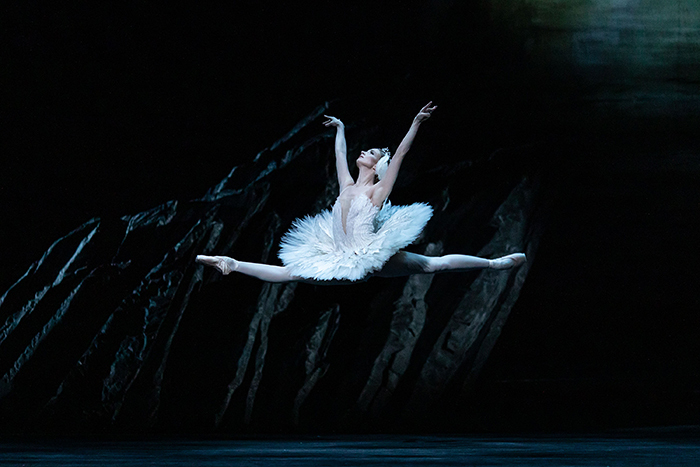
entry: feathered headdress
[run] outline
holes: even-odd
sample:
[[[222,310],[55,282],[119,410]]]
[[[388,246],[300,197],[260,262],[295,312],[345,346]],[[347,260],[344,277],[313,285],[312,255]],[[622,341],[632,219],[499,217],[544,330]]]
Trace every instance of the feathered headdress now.
[[[380,151],[382,151],[383,155],[377,163],[376,165],[375,172],[380,181],[385,174],[389,164],[391,154],[388,148],[384,148]]]

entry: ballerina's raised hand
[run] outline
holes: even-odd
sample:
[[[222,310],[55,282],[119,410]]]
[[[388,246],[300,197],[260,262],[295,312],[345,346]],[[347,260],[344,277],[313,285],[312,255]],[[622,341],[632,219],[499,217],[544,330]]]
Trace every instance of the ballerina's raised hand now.
[[[420,123],[426,120],[431,116],[433,111],[437,109],[437,106],[435,106],[431,107],[432,103],[432,101],[431,101],[423,107],[416,116],[415,120]]]
[[[322,123],[327,127],[342,127],[345,125],[338,118],[326,115],[323,116],[329,119]]]
[[[515,253],[492,260],[461,254],[430,257],[400,250],[417,239],[432,214],[432,208],[424,203],[416,203],[406,206],[391,206],[390,218],[380,223],[373,222],[391,192],[403,160],[409,150],[421,124],[428,119],[437,108],[431,101],[420,109],[380,179],[375,181],[377,163],[389,150],[373,149],[362,151],[356,162],[359,172],[357,183],[351,176],[348,167],[344,125],[339,119],[326,115],[325,127],[336,127],[335,149],[336,163],[340,192],[333,209],[312,217],[297,220],[283,238],[279,255],[283,266],[238,261],[226,256],[197,256],[197,262],[217,268],[223,275],[235,271],[271,282],[303,281],[318,284],[349,283],[374,276],[389,277],[478,269],[509,269],[520,265],[527,260],[523,253]]]

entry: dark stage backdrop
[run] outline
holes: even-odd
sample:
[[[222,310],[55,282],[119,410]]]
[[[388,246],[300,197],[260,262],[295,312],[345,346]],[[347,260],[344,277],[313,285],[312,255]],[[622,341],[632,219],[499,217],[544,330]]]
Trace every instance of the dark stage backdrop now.
[[[460,147],[463,153],[444,157],[469,160],[504,148],[539,147],[550,153],[546,179],[553,192],[551,217],[523,291],[483,372],[469,416],[477,429],[580,429],[623,426],[697,424],[700,420],[698,261],[700,146],[696,134],[700,105],[700,7],[690,0],[583,0],[574,2],[485,0],[477,1],[402,2],[368,8],[335,2],[318,2],[316,6],[266,5],[163,7],[142,1],[100,6],[85,2],[23,3],[3,9],[0,67],[2,156],[0,222],[0,289],[4,291],[58,238],[93,217],[134,214],[169,200],[198,198],[236,166],[276,140],[318,105],[331,100],[337,117],[360,122],[367,116],[389,125],[407,127],[416,111],[431,99],[439,106],[420,142],[435,148]]]

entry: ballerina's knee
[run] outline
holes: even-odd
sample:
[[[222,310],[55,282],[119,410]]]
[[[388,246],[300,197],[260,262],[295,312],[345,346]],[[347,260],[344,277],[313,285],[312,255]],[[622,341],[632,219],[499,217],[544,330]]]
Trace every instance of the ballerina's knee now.
[[[427,263],[428,272],[455,271],[455,272],[464,271],[468,271],[476,269],[483,269],[489,267],[489,261],[483,258],[468,255],[456,254],[450,254],[438,257],[429,257]]]
[[[434,273],[445,270],[450,269],[450,265],[448,261],[442,256],[438,257],[427,257],[427,261],[422,265],[424,273]]]

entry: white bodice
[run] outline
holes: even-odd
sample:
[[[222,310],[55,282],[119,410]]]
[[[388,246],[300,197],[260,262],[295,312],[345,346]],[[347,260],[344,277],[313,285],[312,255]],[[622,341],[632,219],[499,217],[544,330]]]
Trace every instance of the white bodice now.
[[[432,214],[432,209],[428,204],[416,203],[406,206],[392,206],[387,202],[381,209],[376,207],[366,195],[362,194],[351,200],[345,220],[344,230],[341,198],[337,199],[331,210],[326,210],[315,216],[309,216],[295,221],[292,227],[282,238],[279,257],[293,275],[318,280],[360,280],[370,273],[379,270],[390,257],[400,249],[413,242],[419,235]]]
[[[375,220],[380,209],[372,204],[370,199],[366,195],[362,194],[351,200],[348,210],[345,217],[345,227],[342,221],[343,217],[342,206],[340,196],[336,201],[332,209],[333,225],[333,238],[337,248],[341,249],[346,248],[356,250],[356,254],[367,253],[361,249],[366,249],[367,245],[372,242],[372,237],[375,232]]]

